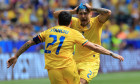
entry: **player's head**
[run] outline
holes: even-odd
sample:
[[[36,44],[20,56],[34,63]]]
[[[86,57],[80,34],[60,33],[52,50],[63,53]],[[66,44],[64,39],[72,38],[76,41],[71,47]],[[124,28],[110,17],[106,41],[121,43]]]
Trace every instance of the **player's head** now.
[[[88,23],[90,19],[90,12],[88,8],[84,5],[81,3],[77,9],[78,18],[80,19],[81,23],[82,26],[86,26]]]
[[[69,12],[63,11],[61,12],[60,13],[58,17],[58,21],[59,25],[69,26],[71,21],[72,16]]]

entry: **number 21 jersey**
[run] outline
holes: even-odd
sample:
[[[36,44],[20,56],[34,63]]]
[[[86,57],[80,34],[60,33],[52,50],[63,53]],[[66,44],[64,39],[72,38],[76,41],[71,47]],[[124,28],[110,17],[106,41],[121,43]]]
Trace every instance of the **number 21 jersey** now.
[[[73,58],[74,44],[76,43],[81,45],[82,46],[86,45],[87,41],[88,43],[87,39],[85,39],[81,33],[75,30],[65,26],[55,26],[43,32],[39,35],[37,36],[38,38],[39,39],[35,41],[38,42],[45,42],[45,68],[48,69],[61,68],[68,67],[73,64],[75,63]]]

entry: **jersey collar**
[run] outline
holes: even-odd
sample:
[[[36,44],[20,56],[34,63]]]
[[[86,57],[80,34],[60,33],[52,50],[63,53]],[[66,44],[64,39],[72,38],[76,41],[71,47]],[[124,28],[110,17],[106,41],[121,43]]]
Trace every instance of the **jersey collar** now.
[[[90,20],[89,22],[85,27],[81,26],[81,21],[79,19],[78,24],[79,22],[79,27],[78,28],[82,31],[86,31],[90,29],[91,27],[90,23],[91,24]]]

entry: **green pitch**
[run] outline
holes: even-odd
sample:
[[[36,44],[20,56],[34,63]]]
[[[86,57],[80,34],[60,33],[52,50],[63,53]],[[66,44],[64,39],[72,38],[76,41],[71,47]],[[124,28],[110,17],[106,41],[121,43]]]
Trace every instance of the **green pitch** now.
[[[120,72],[112,73],[102,74],[98,74],[98,76],[91,81],[90,84],[140,84],[140,71],[136,71],[138,72]],[[0,81],[0,84],[50,84],[50,82],[48,78],[40,78],[42,79],[37,79],[23,80],[6,81]]]

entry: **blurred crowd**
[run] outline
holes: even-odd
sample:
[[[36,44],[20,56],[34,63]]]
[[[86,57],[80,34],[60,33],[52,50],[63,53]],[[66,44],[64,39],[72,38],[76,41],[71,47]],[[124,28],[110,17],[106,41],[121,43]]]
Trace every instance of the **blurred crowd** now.
[[[110,9],[112,12],[112,16],[111,14],[110,20],[107,21],[103,28],[102,35],[102,45],[106,48],[114,50],[130,48],[134,47],[133,44],[127,45],[127,40],[131,40],[140,39],[140,0],[0,0],[0,41],[4,41],[11,40],[16,41],[23,40],[27,40],[31,39],[38,34],[43,31],[53,26],[57,25],[57,21],[53,16],[53,12],[59,10],[67,10],[72,9],[79,5],[79,3],[88,3],[93,7],[98,7]],[[93,12],[93,16],[95,16],[98,14],[95,12]]]
[[[110,9],[112,11],[112,15],[110,19],[104,26],[102,36],[102,45],[107,48],[109,49],[116,50],[129,49],[136,48],[140,48],[139,42],[140,38],[140,0],[106,0],[100,0],[101,2],[101,7],[104,8]],[[109,44],[111,45],[108,45]]]

